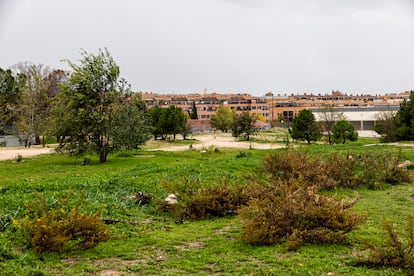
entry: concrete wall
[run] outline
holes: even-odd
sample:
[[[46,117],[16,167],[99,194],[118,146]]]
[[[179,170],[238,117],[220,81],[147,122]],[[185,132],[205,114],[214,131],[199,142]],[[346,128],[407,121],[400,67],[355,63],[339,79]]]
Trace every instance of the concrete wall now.
[[[392,111],[397,112],[400,106],[384,106],[362,107],[349,107],[335,108],[334,111],[344,114],[346,120],[350,121],[356,130],[361,131],[372,131],[376,124],[378,115],[383,112],[387,112]],[[317,109],[311,109],[315,117],[316,121],[322,121],[322,113]]]
[[[6,135],[8,136],[0,136],[0,143],[5,142],[6,142],[6,147],[15,147],[24,145],[24,143],[22,139],[18,136]],[[32,141],[32,146],[34,143],[34,138]],[[19,142],[22,141],[22,143]]]

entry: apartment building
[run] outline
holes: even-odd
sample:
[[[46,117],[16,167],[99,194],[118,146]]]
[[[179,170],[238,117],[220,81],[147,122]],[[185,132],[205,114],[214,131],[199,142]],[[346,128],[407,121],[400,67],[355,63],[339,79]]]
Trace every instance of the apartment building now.
[[[244,111],[259,115],[270,125],[278,125],[289,126],[300,110],[306,109],[310,109],[316,114],[321,107],[328,105],[334,106],[337,111],[345,114],[358,129],[372,129],[375,124],[375,118],[377,113],[387,110],[397,111],[402,100],[408,99],[410,95],[410,91],[402,92],[397,94],[375,95],[350,95],[337,91],[332,91],[331,94],[292,94],[288,95],[274,94],[270,92],[260,98],[249,94],[220,94],[216,93],[204,94],[183,94],[179,95],[171,94],[164,94],[142,93],[143,99],[146,103],[148,108],[157,105],[161,107],[171,105],[175,105],[181,108],[185,112],[191,112],[194,102],[197,109],[198,119],[208,121],[220,105],[226,106],[233,110],[238,114]],[[320,116],[316,116],[318,120]],[[365,118],[369,118],[369,122]]]
[[[403,92],[397,94],[375,95],[350,95],[337,91],[332,91],[332,93],[323,95],[319,94],[306,94],[276,95],[269,93],[265,94],[271,115],[271,122],[274,124],[283,120],[285,125],[289,125],[300,110],[309,109],[314,112],[318,112],[320,108],[328,105],[334,107],[337,112],[342,112],[346,116],[352,117],[352,120],[358,121],[358,115],[362,119],[364,114],[368,114],[365,117],[373,121],[377,113],[385,111],[394,111],[398,110],[400,103],[411,96],[409,91]],[[355,125],[360,125],[360,122],[355,122]],[[316,116],[317,121],[320,118]],[[373,126],[371,121],[371,130]]]
[[[262,97],[255,97],[248,94],[219,94],[215,93],[209,94],[195,94],[181,95],[167,94],[165,95],[149,93],[143,93],[142,96],[148,108],[157,105],[161,107],[165,106],[174,105],[181,108],[185,112],[191,112],[194,102],[197,109],[198,119],[201,120],[209,120],[212,115],[216,113],[217,109],[220,105],[226,106],[233,110],[238,114],[242,113],[244,111],[248,111],[254,114],[260,115],[264,117],[267,122],[270,118],[269,113],[269,107],[266,98]]]

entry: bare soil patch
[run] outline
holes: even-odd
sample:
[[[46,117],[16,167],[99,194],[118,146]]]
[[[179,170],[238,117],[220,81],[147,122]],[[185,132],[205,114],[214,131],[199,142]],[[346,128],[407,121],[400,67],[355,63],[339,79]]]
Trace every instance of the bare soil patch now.
[[[205,247],[205,244],[202,242],[193,241],[191,242],[186,242],[182,245],[178,245],[174,247],[176,248],[183,251],[192,250],[201,249]]]
[[[9,160],[16,159],[19,155],[23,157],[31,157],[36,156],[42,154],[49,154],[54,152],[56,151],[52,148],[47,148],[40,147],[42,148],[33,147],[29,148],[19,147],[2,147],[4,148],[0,148],[0,160]]]
[[[285,147],[280,144],[264,143],[260,143],[245,141],[237,141],[235,138],[228,134],[222,134],[218,135],[210,134],[205,134],[203,135],[198,135],[193,137],[198,141],[191,145],[191,149],[198,150],[207,149],[210,147],[214,147],[219,149],[223,149],[227,148],[232,149],[261,149],[268,150]],[[182,151],[190,149],[189,145],[166,145],[152,150],[175,151]]]
[[[190,146],[194,150],[201,150],[213,147],[220,149],[257,149],[270,150],[285,147],[281,144],[263,143],[244,141],[238,141],[229,134],[221,134],[217,135],[211,134],[195,135],[196,142]],[[0,160],[9,160],[16,159],[20,155],[23,157],[31,157],[42,154],[48,154],[56,152],[53,148],[33,147],[29,148],[19,147],[2,147],[0,150]],[[165,143],[150,150],[175,151],[183,151],[191,149],[189,145],[177,145]],[[148,158],[154,155],[138,155],[139,158]]]

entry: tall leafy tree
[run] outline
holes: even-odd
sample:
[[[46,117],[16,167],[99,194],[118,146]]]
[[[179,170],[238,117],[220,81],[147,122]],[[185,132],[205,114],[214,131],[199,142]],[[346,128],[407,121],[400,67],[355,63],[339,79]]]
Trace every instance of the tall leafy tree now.
[[[400,105],[399,111],[397,113],[395,118],[396,134],[396,140],[414,140],[414,91],[411,91],[409,100],[404,100]]]
[[[251,135],[252,135],[256,130],[254,126],[255,120],[256,122],[255,116],[250,115],[248,112],[244,112],[239,115],[235,116],[231,126],[232,132],[232,136],[237,138],[242,136],[245,140],[249,140]]]
[[[232,123],[236,115],[234,111],[229,108],[222,105],[220,105],[217,110],[216,113],[211,116],[210,123],[211,127],[212,127],[226,133],[232,128]]]
[[[161,108],[158,106],[153,107],[150,111],[153,127],[153,134],[155,139],[159,137],[163,140],[167,139],[168,135],[171,134],[173,135],[173,139],[175,140],[177,134],[182,133],[187,130],[187,118],[182,111],[182,109],[172,105],[167,108]]]
[[[193,131],[191,124],[187,121],[185,126],[182,130],[181,133],[183,137],[184,140],[186,140],[189,135],[192,135]]]
[[[53,97],[57,95],[59,92],[59,86],[67,81],[69,76],[68,72],[65,71],[60,69],[55,69],[47,76],[48,86],[46,92],[49,97]]]
[[[17,115],[18,105],[21,98],[21,93],[24,87],[24,75],[22,74],[14,75],[10,69],[6,70],[0,68],[0,135],[11,134],[15,128],[15,124],[17,120]]]
[[[190,119],[197,120],[198,118],[197,108],[196,105],[195,101],[192,102],[191,113],[189,110],[189,113]]]
[[[58,97],[59,101],[56,110],[56,135],[58,138],[60,150],[78,154],[83,154],[90,150],[96,152],[99,156],[100,162],[106,162],[108,154],[117,148],[112,137],[116,134],[111,130],[116,127],[119,122],[118,112],[122,99],[128,91],[128,86],[124,80],[119,78],[120,70],[118,66],[108,51],[99,49],[98,54],[94,55],[82,50],[80,64],[77,64],[67,61],[73,72],[65,85],[63,85]]]
[[[145,103],[143,102],[138,94],[134,94],[129,97],[124,97],[115,114],[113,126],[110,130],[110,134],[113,138],[113,146],[118,149],[137,149],[141,145],[148,141],[151,137],[151,132],[152,130],[150,116],[145,108]]]
[[[321,134],[320,128],[315,119],[315,117],[311,111],[307,109],[303,109],[295,116],[292,123],[292,127],[290,130],[291,135],[293,139],[298,140],[307,141],[308,145],[312,141],[316,141],[320,138]]]
[[[40,136],[44,137],[46,130],[46,120],[49,115],[50,107],[50,99],[47,94],[47,88],[49,83],[47,77],[50,72],[50,68],[42,64],[35,64],[25,62],[27,63],[20,63],[13,66],[13,69],[19,74],[24,74],[25,78],[25,84],[19,104],[18,119],[17,127],[19,134],[24,135],[25,146],[30,146],[33,139],[35,139],[35,144],[40,144]]]
[[[173,134],[173,139],[175,140],[176,139],[176,135],[181,133],[185,130],[187,123],[187,118],[182,111],[182,109],[173,105],[168,108],[168,120],[169,130],[170,134]]]
[[[152,133],[154,137],[154,139],[159,139],[157,138],[161,137],[161,139],[166,139],[162,136],[165,131],[163,130],[163,126],[161,120],[161,114],[163,109],[156,105],[149,110],[150,118],[151,116]]]
[[[354,127],[349,121],[345,120],[338,120],[334,125],[332,129],[333,137],[335,142],[339,142],[345,144],[346,140],[355,141],[357,140],[358,136],[358,134]]]

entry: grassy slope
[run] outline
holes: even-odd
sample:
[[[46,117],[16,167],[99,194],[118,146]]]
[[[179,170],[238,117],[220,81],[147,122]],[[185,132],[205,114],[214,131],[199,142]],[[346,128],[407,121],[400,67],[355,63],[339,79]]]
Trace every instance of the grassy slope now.
[[[88,166],[80,166],[80,160],[58,155],[46,155],[16,163],[12,161],[0,162],[0,224],[3,228],[0,237],[0,273],[20,275],[32,271],[42,271],[49,274],[70,275],[92,275],[104,270],[116,270],[122,274],[159,275],[195,274],[252,275],[268,274],[283,275],[323,275],[332,272],[336,275],[366,275],[374,273],[385,275],[403,274],[389,269],[376,270],[364,267],[353,267],[352,263],[358,255],[367,254],[368,244],[381,243],[382,234],[380,224],[383,216],[402,228],[407,215],[412,213],[413,205],[411,198],[414,186],[410,184],[391,187],[380,191],[359,190],[361,200],[354,208],[368,216],[367,222],[349,236],[348,245],[307,245],[294,252],[287,252],[283,246],[250,246],[241,242],[239,238],[241,231],[239,222],[232,217],[175,224],[172,218],[158,214],[153,206],[136,206],[128,197],[139,190],[151,193],[157,199],[163,199],[168,193],[193,186],[213,185],[221,182],[224,177],[230,181],[238,181],[258,167],[262,157],[269,152],[252,150],[250,157],[236,158],[237,151],[225,151],[201,157],[200,152],[138,152],[136,156],[126,157],[110,156],[108,163],[100,164],[95,160]],[[101,210],[103,217],[127,221],[136,221],[139,225],[119,224],[111,225],[113,239],[89,250],[73,252],[35,254],[25,248],[10,225],[10,220],[24,215],[24,201],[34,200],[34,191],[40,192],[51,202],[70,191],[75,197],[86,195],[85,208],[90,211]],[[362,141],[349,145],[330,146],[324,145],[313,145],[309,149],[312,154],[323,155],[333,151],[356,154],[361,151],[379,151],[390,150],[398,154],[398,149],[386,147],[364,147]],[[404,148],[401,155],[414,160],[411,148]],[[338,191],[338,193],[352,194],[352,191]]]

